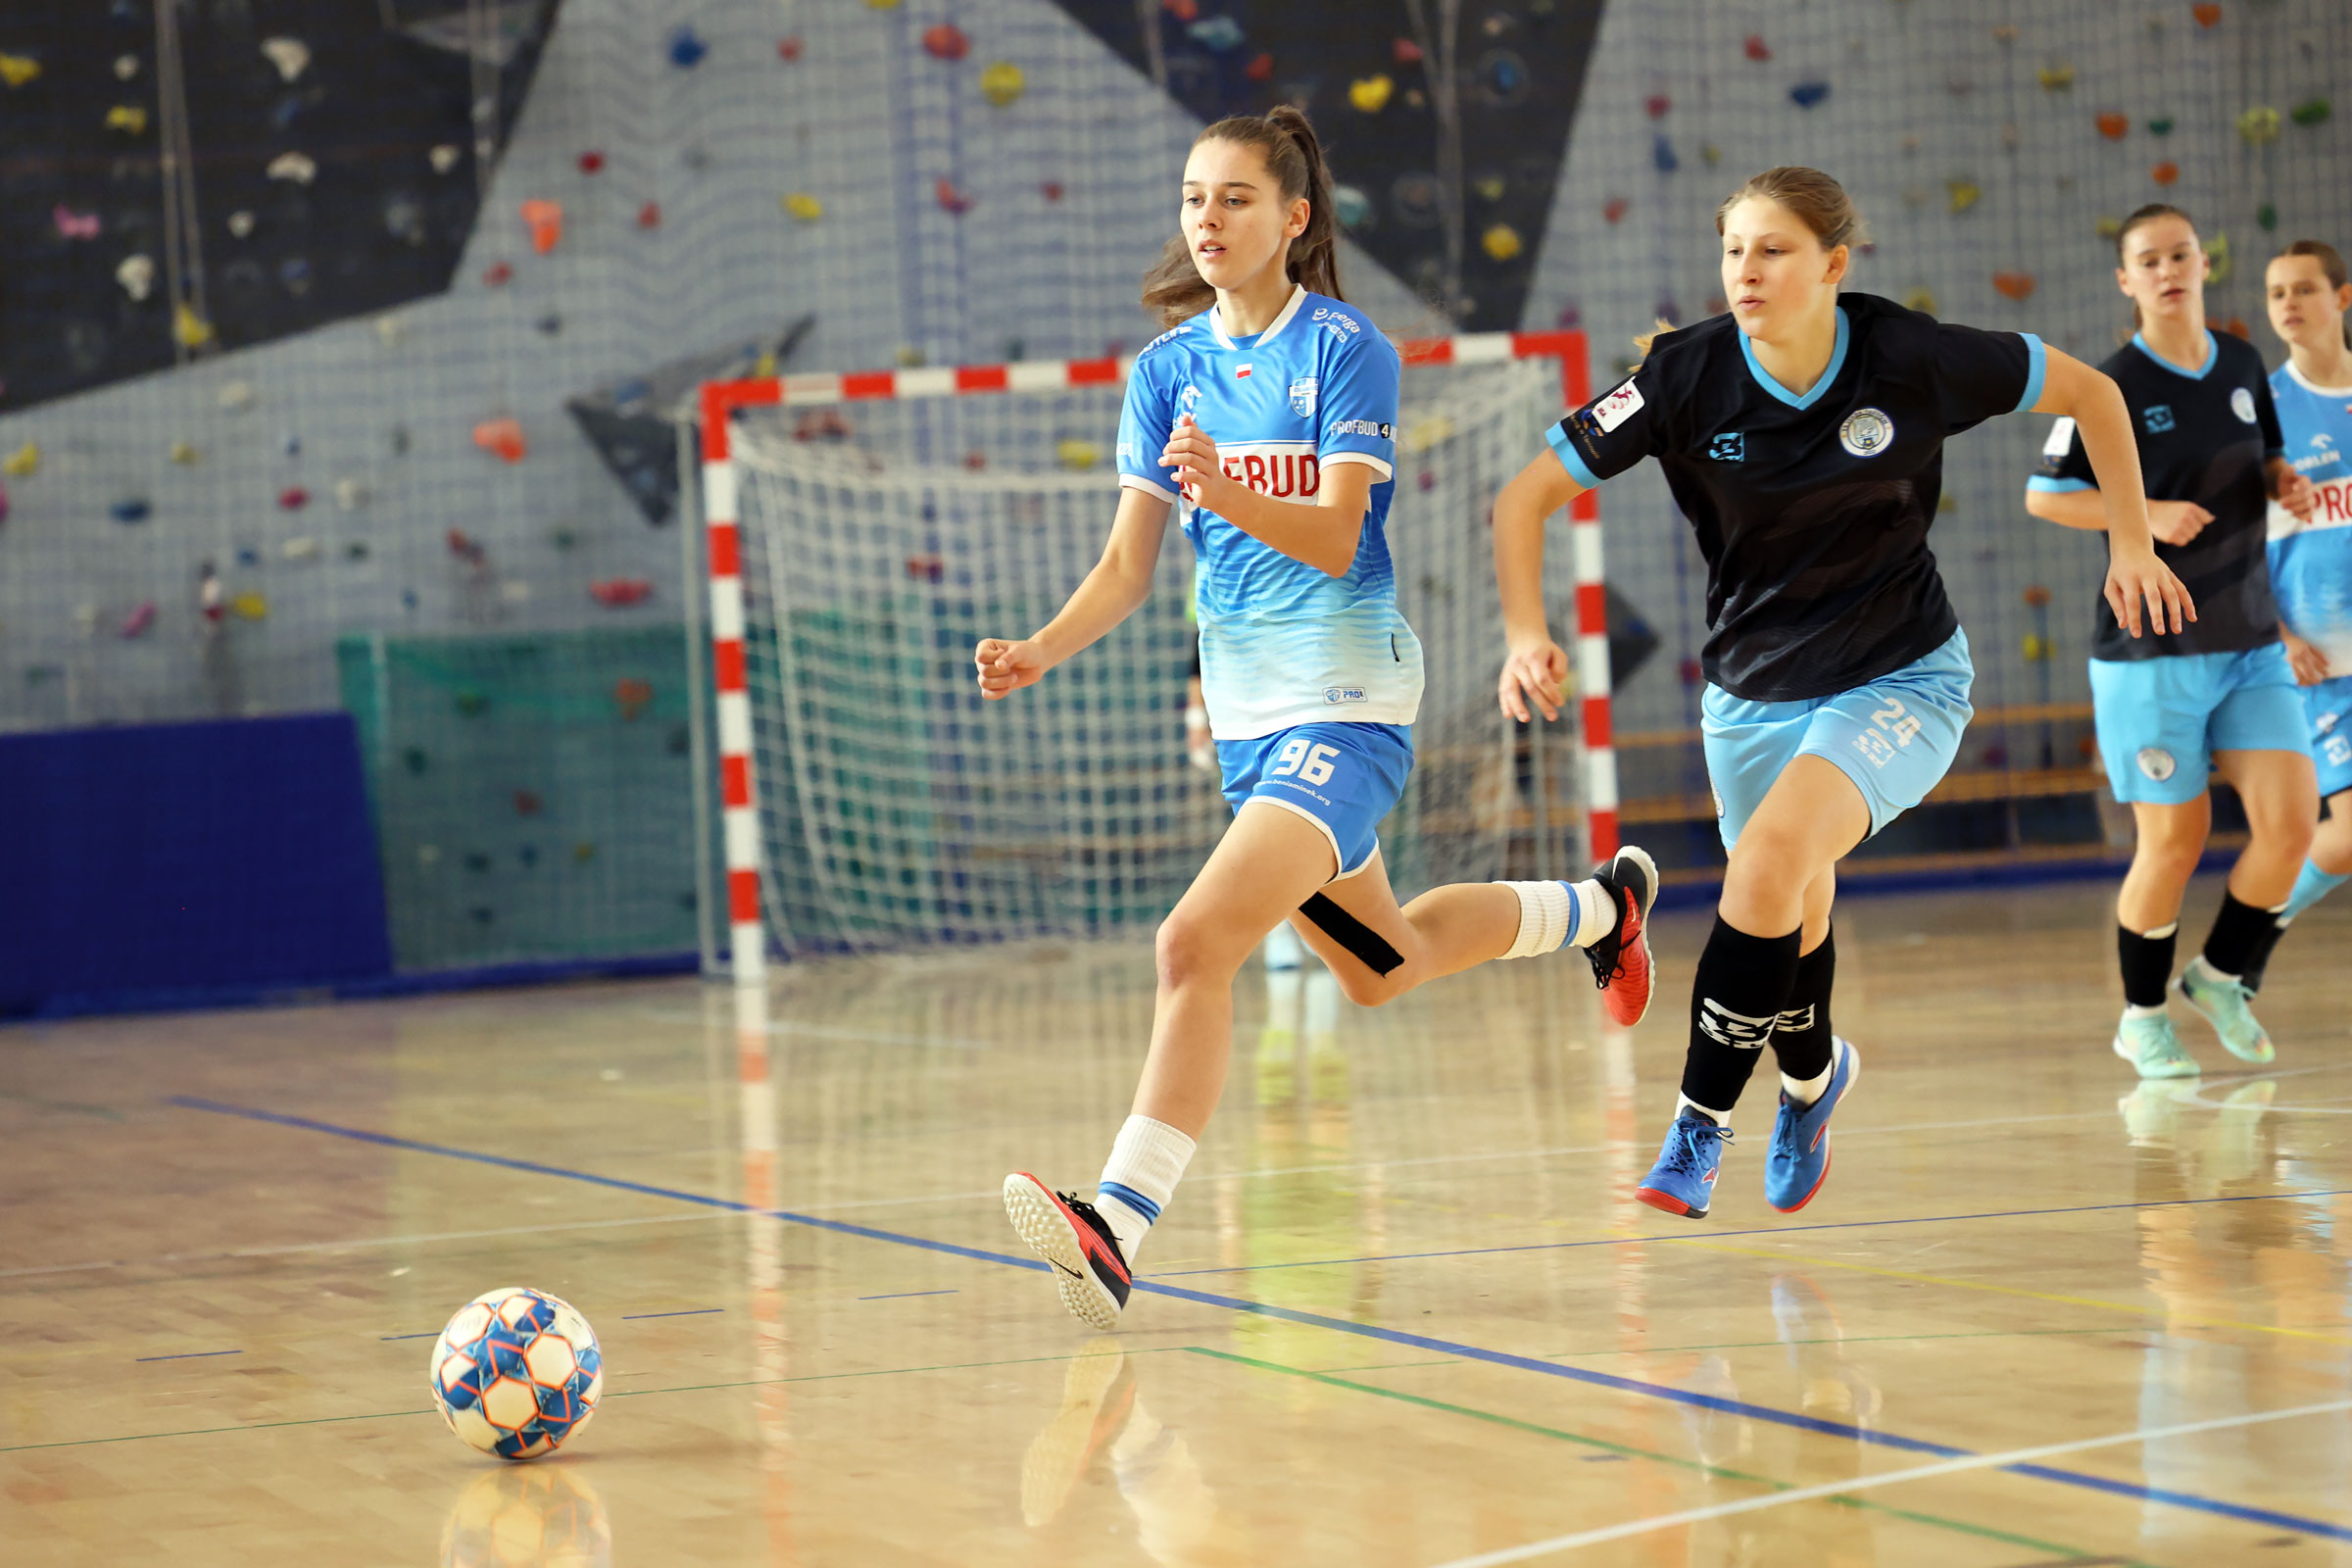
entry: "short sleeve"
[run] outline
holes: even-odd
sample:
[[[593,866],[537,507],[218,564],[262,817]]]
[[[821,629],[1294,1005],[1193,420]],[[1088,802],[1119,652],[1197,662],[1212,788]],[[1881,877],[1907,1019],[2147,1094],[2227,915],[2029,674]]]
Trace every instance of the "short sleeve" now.
[[[1398,413],[1400,362],[1385,341],[1361,334],[1343,345],[1324,369],[1324,383],[1319,392],[1321,424],[1316,458],[1324,467],[1337,463],[1357,463],[1373,468],[1383,482],[1394,479],[1395,427]]]
[[[1160,466],[1159,459],[1166,446],[1174,420],[1165,391],[1140,363],[1129,373],[1116,448],[1117,468],[1121,487],[1143,490],[1172,504],[1180,500],[1176,490],[1169,482],[1173,471]]]
[[[1634,466],[1643,459],[1666,450],[1667,405],[1654,357],[1612,390],[1563,418],[1546,433],[1547,442],[1572,479],[1589,491]]]
[[[2030,411],[2040,399],[2046,376],[2046,349],[2035,334],[1985,330],[1954,323],[1937,323],[1933,330],[1936,388],[1946,434],[1956,434],[1993,416]]]
[[[2266,458],[2283,456],[2285,445],[2281,425],[2268,378],[2257,364],[2252,385],[2259,428]]]
[[[2061,416],[2055,420],[2034,472],[2028,482],[2029,492],[2057,493],[2096,489],[2096,480],[2073,418]]]

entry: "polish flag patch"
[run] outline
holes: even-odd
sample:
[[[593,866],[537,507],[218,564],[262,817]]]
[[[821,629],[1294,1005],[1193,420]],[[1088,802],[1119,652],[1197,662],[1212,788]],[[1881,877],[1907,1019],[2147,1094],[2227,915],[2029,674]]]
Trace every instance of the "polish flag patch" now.
[[[1236,370],[1236,378],[1247,378],[1251,375],[1252,367],[1249,362],[1239,366]]]

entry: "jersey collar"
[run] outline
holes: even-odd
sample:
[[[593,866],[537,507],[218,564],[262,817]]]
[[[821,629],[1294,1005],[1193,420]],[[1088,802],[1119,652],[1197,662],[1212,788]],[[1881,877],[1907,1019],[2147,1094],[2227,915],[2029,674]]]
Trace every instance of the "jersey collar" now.
[[[1294,290],[1283,310],[1255,339],[1252,348],[1264,348],[1291,321],[1300,308],[1308,292],[1302,285],[1295,284]],[[1217,307],[1212,305],[1207,314],[1208,324],[1220,347],[1233,350],[1238,347],[1223,327]]]
[[[2208,353],[2202,365],[2194,370],[2187,370],[2158,354],[2149,346],[2142,333],[2135,331],[2131,341],[2151,363],[2166,370],[2188,379],[2201,380],[2211,372],[2218,361],[2218,341],[2208,327]]]
[[[2328,387],[2317,384],[2304,375],[2290,358],[2283,368],[2291,380],[2313,394],[2328,398],[2352,398],[2352,387]]]
[[[1833,355],[1822,374],[1808,391],[1801,396],[1787,389],[1765,369],[1757,359],[1748,336],[1743,332],[1739,333],[1740,348],[1748,369],[1759,386],[1774,398],[1791,407],[1801,410],[1810,408],[1822,397],[1837,378],[1846,358],[1849,344],[1849,320],[1841,306],[1836,309],[1836,331]]]

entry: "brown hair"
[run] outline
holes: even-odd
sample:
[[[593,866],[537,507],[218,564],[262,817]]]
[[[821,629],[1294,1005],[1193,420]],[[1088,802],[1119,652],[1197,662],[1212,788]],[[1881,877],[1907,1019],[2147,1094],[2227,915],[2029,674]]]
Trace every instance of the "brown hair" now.
[[[1342,300],[1331,176],[1312,126],[1300,111],[1284,103],[1262,116],[1233,116],[1206,126],[1193,144],[1218,139],[1257,148],[1285,202],[1304,197],[1309,207],[1306,228],[1289,243],[1286,268],[1290,278],[1316,293]],[[1172,237],[1143,279],[1142,304],[1158,315],[1163,326],[1172,327],[1214,305],[1216,291],[1200,275],[1184,235]]]
[[[2154,202],[2142,205],[2126,218],[2116,236],[2116,250],[2119,268],[2124,264],[2127,244],[2132,233],[2138,227],[2164,218],[2178,218],[2190,227],[2193,240],[2198,237],[2194,220],[2184,210],[2168,203]],[[2135,332],[2141,328],[2139,309],[2135,302],[2132,307],[2132,327]]]
[[[2335,249],[2324,242],[2310,239],[2298,239],[2285,246],[2274,257],[2273,261],[2294,257],[2310,257],[2318,262],[2330,287],[2339,290],[2352,280],[2352,272],[2348,272],[2345,261]],[[2347,313],[2341,324],[2346,345],[2352,348],[2352,313]]]
[[[1748,177],[1719,205],[1714,220],[1720,237],[1731,210],[1751,196],[1775,202],[1791,212],[1817,239],[1826,253],[1841,245],[1860,245],[1868,237],[1857,208],[1838,181],[1824,172],[1804,166],[1779,166]],[[1652,332],[1635,337],[1637,350],[1646,358],[1656,339],[1673,329],[1663,318],[1656,321]]]

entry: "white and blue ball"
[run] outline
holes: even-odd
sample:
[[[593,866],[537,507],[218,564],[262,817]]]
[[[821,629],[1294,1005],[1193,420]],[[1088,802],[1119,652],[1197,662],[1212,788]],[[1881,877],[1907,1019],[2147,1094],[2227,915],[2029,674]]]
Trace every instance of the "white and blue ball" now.
[[[588,1423],[602,1395],[603,1359],[593,1329],[575,1308],[552,1295],[520,1287],[502,1287],[475,1298],[454,1315],[433,1347],[430,1381],[436,1403],[452,1431],[473,1448],[513,1461],[554,1451]]]

